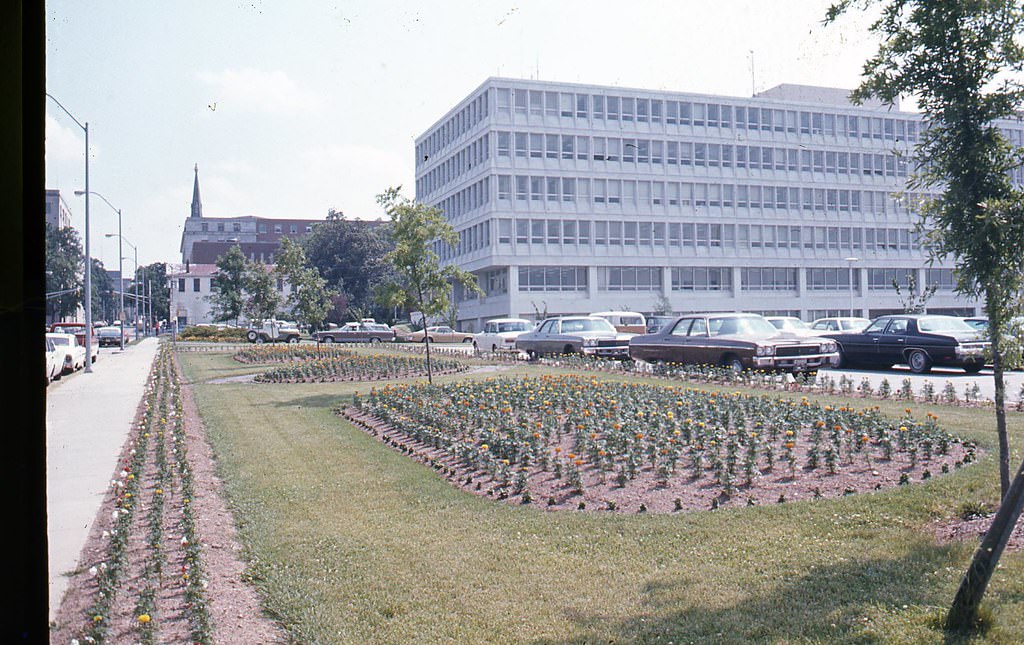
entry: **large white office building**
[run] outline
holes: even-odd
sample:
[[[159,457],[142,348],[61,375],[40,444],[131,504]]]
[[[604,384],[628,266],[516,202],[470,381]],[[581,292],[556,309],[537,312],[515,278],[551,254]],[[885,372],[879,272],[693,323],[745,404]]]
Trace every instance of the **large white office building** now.
[[[952,264],[930,265],[916,228],[918,217],[910,207],[918,195],[904,192],[914,146],[923,132],[920,115],[877,105],[852,106],[844,89],[783,85],[747,98],[497,78],[488,79],[416,140],[416,200],[440,207],[460,235],[458,247],[437,246],[443,260],[477,274],[483,297],[456,289],[459,322],[464,330],[478,330],[489,317],[550,315],[616,309],[650,312],[667,307],[674,312],[742,310],[813,318],[834,315],[875,315],[902,309],[893,279],[905,284],[912,273],[919,285],[938,285],[927,310],[962,315],[978,313],[981,305],[955,296]],[[1021,143],[1020,124],[1005,124],[1013,142]]]

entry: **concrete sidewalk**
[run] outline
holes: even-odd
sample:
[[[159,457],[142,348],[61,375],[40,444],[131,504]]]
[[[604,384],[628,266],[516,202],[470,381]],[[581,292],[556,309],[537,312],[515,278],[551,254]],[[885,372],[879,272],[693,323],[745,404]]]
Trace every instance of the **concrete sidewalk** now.
[[[159,345],[157,338],[147,338],[124,349],[102,350],[89,375],[81,371],[52,384],[47,388],[46,411],[47,465],[47,522],[49,573],[49,619],[54,618],[67,586],[66,572],[74,570],[115,471],[118,457],[127,438],[138,407],[143,398],[146,382]]]

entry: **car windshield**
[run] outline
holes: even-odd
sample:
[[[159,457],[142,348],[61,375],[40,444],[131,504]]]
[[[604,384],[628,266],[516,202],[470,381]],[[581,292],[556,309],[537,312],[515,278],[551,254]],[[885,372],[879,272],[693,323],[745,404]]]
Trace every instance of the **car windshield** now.
[[[508,332],[530,331],[533,326],[529,323],[524,321],[522,322],[508,322],[498,323],[497,328],[497,333]]]
[[[601,318],[595,318],[591,319],[571,319],[563,320],[561,324],[561,333],[584,332],[600,331],[613,332],[615,331],[614,327],[606,320]]]
[[[976,331],[975,329],[962,320],[954,317],[937,316],[933,317],[922,318],[918,320],[918,327],[921,332],[946,332],[969,331]]]
[[[53,332],[58,333],[75,333],[83,330],[83,328],[78,326],[57,326],[53,328]]]
[[[61,337],[57,337],[51,339],[54,345],[65,346],[70,345],[69,339]]]
[[[779,330],[766,320],[759,317],[724,317],[722,318],[709,318],[709,325],[710,335],[736,335],[760,337],[769,337],[777,335]]]

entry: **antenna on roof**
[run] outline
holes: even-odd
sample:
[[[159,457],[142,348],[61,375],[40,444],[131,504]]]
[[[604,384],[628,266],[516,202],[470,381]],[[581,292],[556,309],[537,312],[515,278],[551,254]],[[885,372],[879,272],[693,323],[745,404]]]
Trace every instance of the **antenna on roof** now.
[[[752,96],[756,95],[755,69],[754,54],[754,50],[749,50],[750,63],[751,87]]]

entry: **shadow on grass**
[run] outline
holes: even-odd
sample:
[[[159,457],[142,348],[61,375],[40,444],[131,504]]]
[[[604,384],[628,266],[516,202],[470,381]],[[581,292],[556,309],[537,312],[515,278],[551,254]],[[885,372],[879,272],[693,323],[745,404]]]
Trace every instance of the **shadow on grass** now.
[[[735,605],[711,608],[714,598],[705,606],[696,595],[694,582],[700,578],[699,571],[693,571],[693,580],[649,581],[642,590],[640,615],[615,623],[596,615],[570,614],[565,617],[574,624],[580,636],[566,640],[545,640],[536,642],[575,645],[594,643],[671,643],[858,642],[881,642],[900,637],[899,633],[879,633],[872,628],[879,613],[893,616],[885,622],[888,628],[899,630],[899,622],[930,633],[936,642],[957,643],[970,642],[966,636],[946,634],[936,627],[935,615],[921,616],[920,607],[941,603],[930,590],[928,575],[945,564],[947,552],[946,548],[921,546],[914,549],[901,558],[850,562],[816,567],[795,579],[778,584],[770,592],[759,595],[754,591]],[[907,617],[898,617],[900,612],[913,612]]]

